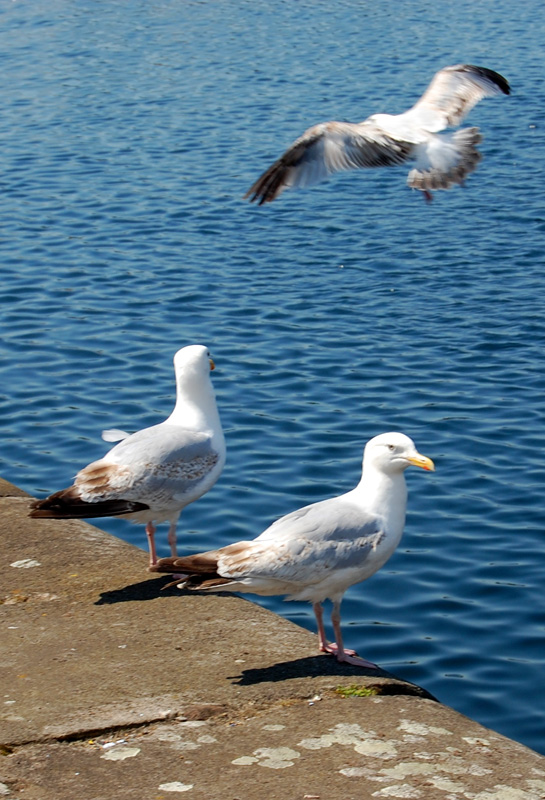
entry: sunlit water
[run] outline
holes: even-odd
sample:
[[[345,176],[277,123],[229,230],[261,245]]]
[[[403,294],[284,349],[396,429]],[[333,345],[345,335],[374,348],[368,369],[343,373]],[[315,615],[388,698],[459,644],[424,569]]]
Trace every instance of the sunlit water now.
[[[209,345],[218,368],[213,375],[228,446],[228,463],[215,489],[183,513],[180,525],[182,549],[194,551],[257,535],[280,514],[351,488],[359,478],[362,448],[369,437],[391,429],[404,431],[437,463],[436,474],[409,471],[409,512],[403,544],[379,574],[348,592],[343,606],[346,644],[485,724],[545,752],[543,670],[545,541],[544,322],[544,99],[542,48],[545,24],[540,2],[384,2],[182,2],[178,0],[28,3],[18,0],[2,8],[2,84],[0,207],[2,268],[1,475],[39,496],[67,485],[77,470],[106,451],[99,432],[106,427],[137,429],[164,419],[174,403],[172,356],[180,346],[197,342]],[[463,61],[495,68],[511,81],[514,95],[481,102],[468,119],[484,131],[483,162],[464,188],[437,194],[431,207],[405,186],[406,168],[343,174],[308,192],[290,193],[261,210],[240,200],[250,183],[310,124],[327,119],[359,120],[375,111],[402,111],[417,98],[438,67]],[[273,598],[265,604],[313,630],[310,607]],[[104,520],[101,527],[145,548],[144,529],[122,520]],[[169,552],[163,532],[160,553]]]

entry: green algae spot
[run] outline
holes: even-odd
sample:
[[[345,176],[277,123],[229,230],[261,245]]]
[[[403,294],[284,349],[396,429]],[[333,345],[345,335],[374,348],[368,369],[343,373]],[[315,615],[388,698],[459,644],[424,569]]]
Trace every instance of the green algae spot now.
[[[376,695],[380,693],[376,687],[368,687],[361,685],[353,684],[347,687],[339,686],[335,689],[335,693],[343,697],[368,697]]]

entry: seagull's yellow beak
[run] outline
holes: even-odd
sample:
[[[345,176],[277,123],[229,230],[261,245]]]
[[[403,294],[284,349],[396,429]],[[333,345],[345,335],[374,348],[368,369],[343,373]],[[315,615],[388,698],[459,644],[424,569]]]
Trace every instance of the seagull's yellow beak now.
[[[413,465],[421,468],[427,471],[435,471],[435,466],[433,461],[429,457],[424,456],[417,452],[411,456],[406,456],[409,463]]]
[[[215,369],[215,365],[214,361],[210,358],[209,357],[210,369],[213,370]]]

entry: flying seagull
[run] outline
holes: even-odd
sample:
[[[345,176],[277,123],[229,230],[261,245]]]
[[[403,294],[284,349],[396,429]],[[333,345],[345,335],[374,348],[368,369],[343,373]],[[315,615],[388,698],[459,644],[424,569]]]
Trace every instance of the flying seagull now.
[[[172,556],[176,556],[176,527],[181,510],[207,492],[217,480],[224,466],[226,455],[224,438],[210,375],[214,364],[205,345],[190,345],[179,350],[174,357],[176,384],[176,405],[166,421],[131,434],[115,429],[103,432],[105,441],[119,441],[103,458],[88,465],[77,474],[73,485],[44,499],[33,502],[30,516],[36,518],[94,518],[120,515],[137,523],[146,523],[151,566],[157,562],[155,543],[155,523],[170,521],[168,537]]]
[[[309,128],[286,151],[251,187],[244,197],[262,204],[273,201],[287,188],[305,188],[325,179],[332,173],[343,170],[397,165],[410,161],[416,162],[407,179],[408,186],[422,191],[429,202],[432,198],[431,190],[447,189],[456,184],[463,184],[467,175],[474,171],[482,156],[476,147],[481,140],[479,129],[474,127],[441,134],[445,129],[457,127],[473,107],[484,97],[511,93],[507,79],[487,68],[464,64],[445,67],[437,72],[427,90],[413,107],[401,114],[373,114],[361,123],[329,121]]]
[[[149,571],[185,573],[183,582],[178,584],[192,589],[248,592],[260,595],[287,595],[286,599],[310,601],[317,619],[320,651],[336,655],[338,661],[376,669],[374,664],[356,656],[355,652],[344,648],[340,622],[341,599],[349,587],[370,577],[388,560],[400,542],[405,520],[407,493],[404,471],[411,465],[434,471],[434,464],[430,459],[418,453],[412,440],[402,433],[386,433],[375,437],[366,444],[363,457],[362,477],[356,488],[340,496],[309,505],[279,519],[252,541],[241,541],[218,549],[187,557],[160,559]],[[333,601],[332,620],[336,643],[327,642],[322,617],[322,603],[326,599]]]

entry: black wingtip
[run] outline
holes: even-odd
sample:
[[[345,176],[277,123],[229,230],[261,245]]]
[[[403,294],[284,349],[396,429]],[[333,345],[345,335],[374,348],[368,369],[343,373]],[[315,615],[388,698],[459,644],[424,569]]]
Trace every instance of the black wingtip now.
[[[73,498],[69,500],[62,497],[62,491],[42,500],[32,500],[30,507],[29,517],[45,519],[89,519],[112,516],[122,516],[126,514],[149,510],[149,505],[140,502],[123,500],[112,500],[94,503],[87,503]]]
[[[473,65],[467,65],[467,68],[492,82],[506,95],[511,94],[511,88],[507,80],[500,74],[487,68]]]

